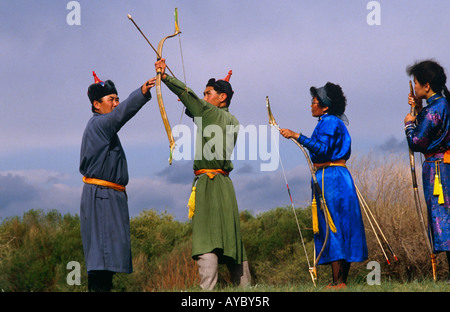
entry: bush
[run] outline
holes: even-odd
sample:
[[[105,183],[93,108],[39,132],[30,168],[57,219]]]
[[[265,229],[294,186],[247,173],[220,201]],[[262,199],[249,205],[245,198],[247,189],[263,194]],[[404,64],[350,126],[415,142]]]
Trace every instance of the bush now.
[[[41,210],[31,210],[23,214],[23,218],[15,217],[3,221],[0,228],[0,244],[2,252],[1,256],[0,288],[6,291],[51,291],[61,287],[57,285],[66,285],[66,264],[71,260],[81,261],[82,255],[81,237],[79,231],[79,218],[68,214],[63,216],[55,210],[50,211],[46,214]]]
[[[176,289],[181,289],[192,286],[191,280],[192,276],[196,277],[197,271],[195,263],[191,258],[190,253],[192,228],[189,222],[179,222],[174,220],[172,216],[165,213],[159,214],[152,210],[144,210],[137,218],[132,218],[130,222],[133,262],[133,273],[128,275],[120,274],[116,276],[114,281],[116,289],[120,289],[124,291],[156,291]]]
[[[14,217],[4,220],[0,225],[0,291],[87,291],[87,279],[80,233],[79,216],[62,215],[55,210],[45,213],[41,210],[30,210],[21,217]],[[400,281],[431,278],[431,265],[425,242],[418,223],[412,195],[409,162],[405,157],[391,156],[379,159],[369,156],[360,158],[354,156],[349,166],[356,184],[365,198],[399,260],[395,262],[384,245],[392,264],[388,265],[365,215],[363,215],[369,252],[369,261],[378,261],[381,265],[381,272],[385,278]],[[178,222],[170,215],[145,209],[139,216],[131,219],[130,224],[134,274],[117,274],[114,278],[114,291],[157,291],[186,290],[198,286],[198,267],[191,257],[192,233],[191,222]],[[306,258],[292,207],[279,207],[255,216],[245,210],[240,213],[242,235],[249,262],[253,284],[277,285],[312,285],[308,270],[314,263],[314,250],[310,208],[295,208],[309,260]],[[82,269],[82,286],[67,286],[66,277],[69,272],[66,268],[68,261],[79,261]],[[365,263],[353,264],[350,271],[350,280],[363,280],[368,273]],[[319,283],[328,283],[331,277],[329,266],[318,266]],[[439,278],[447,277],[448,272],[445,256],[437,256]],[[219,285],[228,282],[228,273],[225,266],[220,266]],[[426,207],[423,200],[422,207]]]
[[[311,219],[311,208],[299,208],[295,209],[299,224],[302,234],[309,261],[309,266],[299,232],[292,207],[287,207],[280,207],[261,214],[253,218],[245,218],[246,221],[241,222],[242,235],[249,260],[253,282],[260,284],[269,284],[273,285],[299,283],[310,283],[309,267],[314,263],[312,226]]]

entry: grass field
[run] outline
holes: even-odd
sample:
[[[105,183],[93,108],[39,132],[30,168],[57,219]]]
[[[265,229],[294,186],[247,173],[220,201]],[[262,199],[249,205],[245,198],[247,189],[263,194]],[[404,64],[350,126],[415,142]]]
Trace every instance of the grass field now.
[[[369,285],[366,283],[349,283],[345,289],[334,290],[334,289],[326,289],[327,284],[319,284],[315,287],[312,285],[289,285],[280,287],[276,286],[272,286],[256,285],[245,291],[272,292],[346,292],[450,292],[450,285],[443,281],[434,282],[432,281],[415,281],[407,283],[393,282],[387,281],[389,282],[383,282],[379,285]],[[232,291],[232,288],[224,287],[223,291]],[[242,290],[236,289],[233,291],[244,291]]]
[[[316,288],[312,283],[306,284],[278,285],[270,285],[256,284],[246,288],[242,288],[230,286],[225,286],[219,285],[211,292],[234,292],[238,293],[253,292],[450,292],[450,284],[447,284],[445,280],[435,282],[428,280],[422,281],[403,282],[393,281],[381,281],[381,285],[369,285],[364,282],[357,283],[350,281],[345,289],[341,289],[337,290],[333,289],[329,289],[325,286],[329,284],[318,282]],[[171,292],[183,291],[184,292],[204,292],[198,287],[192,287],[192,288],[180,290],[172,289]]]

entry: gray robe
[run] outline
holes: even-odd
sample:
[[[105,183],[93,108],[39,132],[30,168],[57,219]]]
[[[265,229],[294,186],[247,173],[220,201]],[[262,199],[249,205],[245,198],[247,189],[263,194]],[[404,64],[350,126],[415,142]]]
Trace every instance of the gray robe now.
[[[80,211],[81,234],[87,271],[96,270],[106,270],[115,272],[132,273],[132,266],[130,236],[129,214],[126,193],[97,185],[85,184],[82,193]],[[82,140],[79,171],[84,177],[96,178],[126,186],[129,180],[126,157],[117,134],[121,127],[136,114],[151,97],[149,92],[145,97],[139,88],[133,92],[111,112],[107,114],[94,114],[87,124]]]

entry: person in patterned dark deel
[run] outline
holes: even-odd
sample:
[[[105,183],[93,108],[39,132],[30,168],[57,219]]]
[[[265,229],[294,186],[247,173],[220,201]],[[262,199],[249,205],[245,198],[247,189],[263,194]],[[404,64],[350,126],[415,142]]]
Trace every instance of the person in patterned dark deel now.
[[[414,77],[414,94],[410,94],[408,103],[415,106],[417,114],[416,118],[409,113],[405,118],[405,131],[409,147],[412,151],[423,153],[425,157],[422,170],[423,186],[427,206],[429,230],[432,242],[433,252],[437,254],[445,251],[450,270],[450,109],[448,101],[450,94],[446,86],[446,75],[442,66],[432,60],[426,60],[407,67],[407,74]],[[426,100],[427,105],[423,107],[422,100]],[[446,283],[450,283],[449,277]]]

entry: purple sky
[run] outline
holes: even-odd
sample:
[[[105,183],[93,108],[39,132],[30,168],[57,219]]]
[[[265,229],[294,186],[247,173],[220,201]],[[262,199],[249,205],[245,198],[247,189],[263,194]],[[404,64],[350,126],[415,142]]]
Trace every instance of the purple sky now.
[[[78,168],[81,135],[91,114],[86,89],[94,81],[91,74],[94,69],[102,80],[114,80],[122,100],[154,74],[155,54],[128,19],[126,14],[130,14],[155,47],[161,38],[173,32],[173,10],[178,7],[186,82],[200,96],[208,79],[225,77],[229,69],[233,70],[231,82],[235,91],[230,110],[247,129],[268,124],[264,98],[269,95],[273,112],[280,125],[310,135],[317,122],[310,114],[310,86],[323,86],[328,80],[341,85],[348,99],[346,115],[350,121],[349,130],[353,140],[353,154],[362,155],[387,148],[406,152],[402,122],[407,112],[408,78],[404,69],[418,59],[434,58],[446,68],[450,67],[448,52],[449,19],[441,13],[450,10],[449,1],[379,1],[381,25],[369,26],[367,20],[369,1],[279,1],[251,0],[241,1],[173,0],[134,1],[80,0],[81,25],[68,25],[66,18],[71,11],[65,8],[69,1],[46,1],[0,0],[0,67],[2,71],[0,78],[0,145],[0,220],[33,209],[56,209],[62,212],[78,213],[82,183]],[[191,160],[175,161],[172,166],[168,166],[168,143],[155,97],[119,133],[129,163],[130,179],[128,190],[131,217],[146,209],[166,211],[182,221],[187,219],[186,205],[193,176]],[[259,167],[264,161],[259,153],[255,159],[236,160],[232,176],[241,210],[249,210],[255,213],[290,204],[281,170],[262,172]],[[279,138],[281,155],[296,206],[308,205],[309,196],[309,173],[302,153],[292,142]],[[166,40],[163,55],[178,79],[184,80],[178,37]],[[182,106],[164,85],[163,92],[167,113],[172,126],[179,124]],[[180,122],[193,130],[191,120],[184,116]],[[271,134],[258,131],[258,137]],[[249,145],[260,146],[253,140]]]

